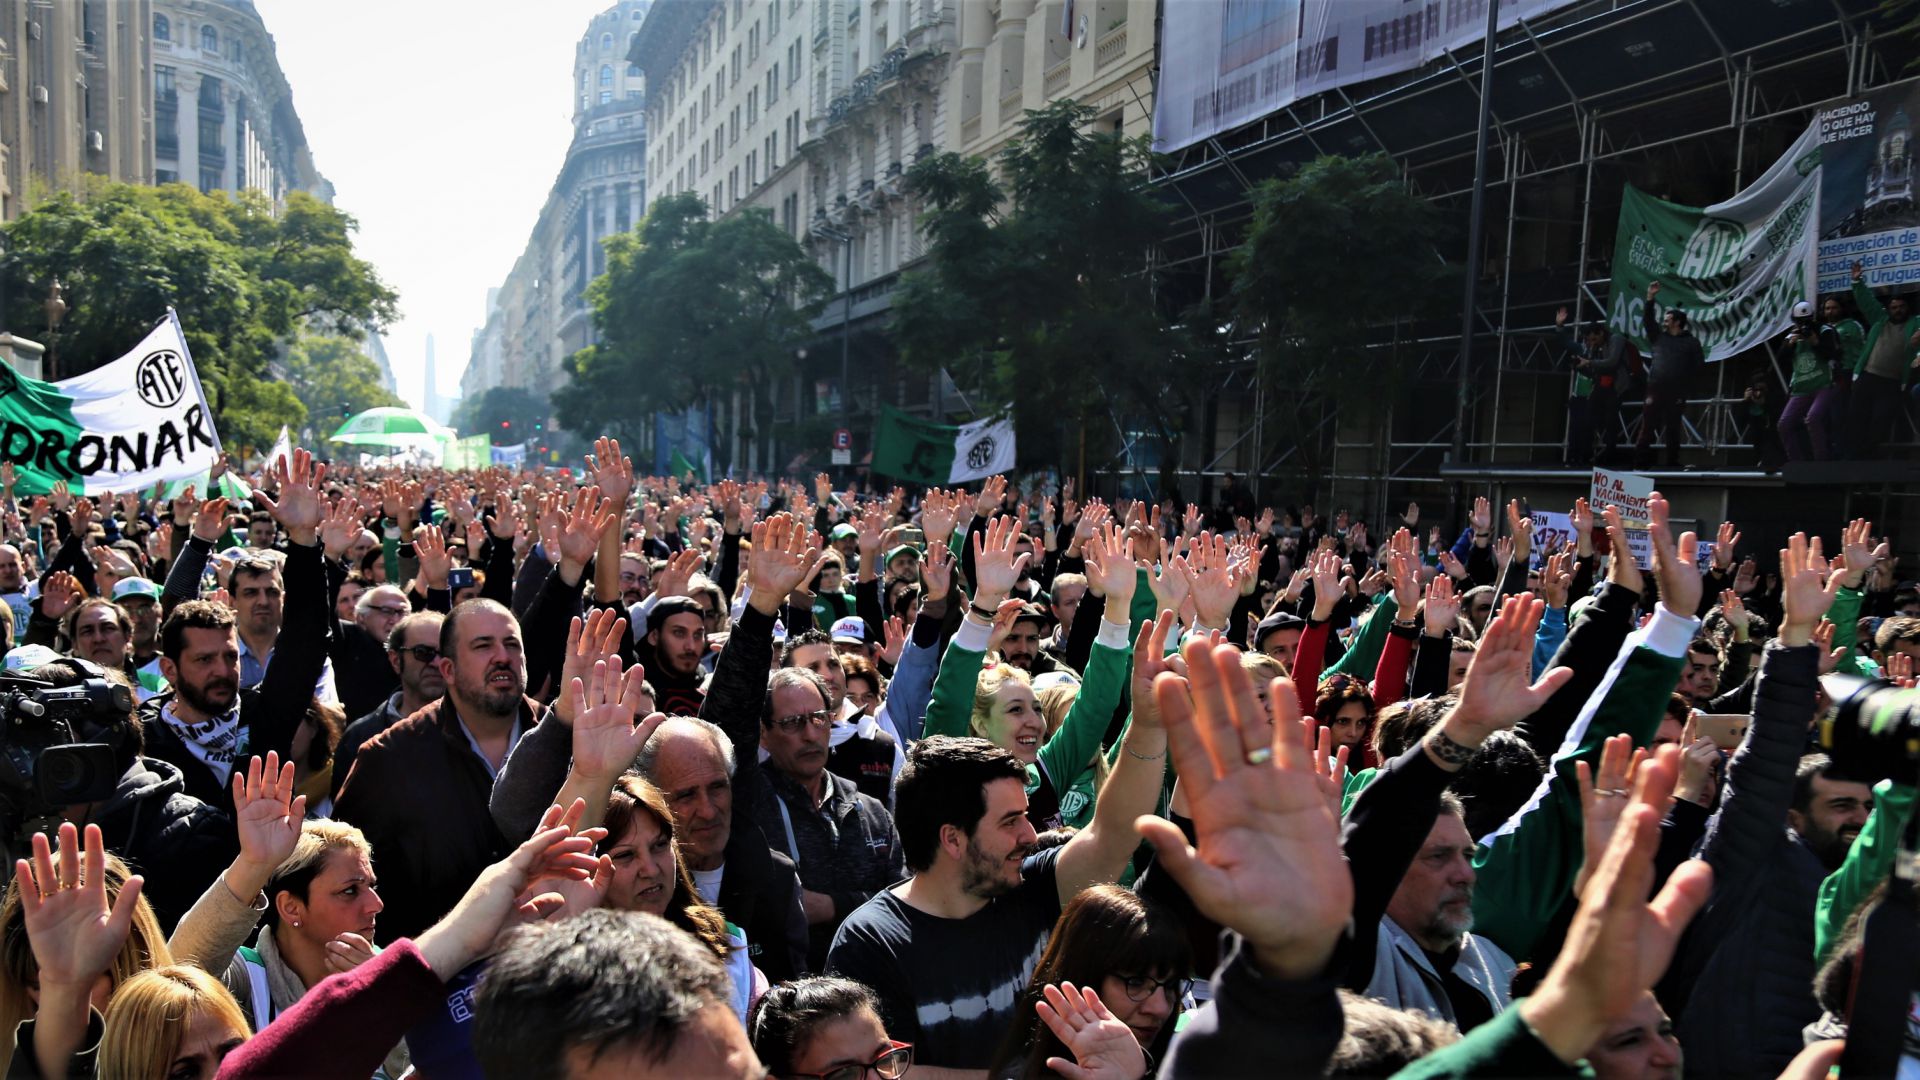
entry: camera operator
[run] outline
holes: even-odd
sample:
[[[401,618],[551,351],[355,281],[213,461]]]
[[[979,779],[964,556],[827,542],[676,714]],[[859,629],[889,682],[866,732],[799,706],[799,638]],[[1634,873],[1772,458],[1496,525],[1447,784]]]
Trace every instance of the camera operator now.
[[[101,827],[107,847],[148,878],[144,894],[168,931],[234,858],[239,846],[232,820],[219,809],[187,794],[181,771],[170,763],[143,756],[139,728],[130,712],[73,722],[73,737],[80,742],[103,744],[111,750],[112,767],[118,771],[106,798],[60,806],[46,806],[35,793],[0,782],[0,802],[11,814],[0,834],[11,853],[3,865],[11,872],[14,858],[29,851],[28,838],[32,831],[50,830],[62,820]],[[71,659],[59,659],[20,673],[60,688],[81,687],[90,677],[117,680],[120,674]],[[20,727],[32,729],[36,722],[27,719]]]

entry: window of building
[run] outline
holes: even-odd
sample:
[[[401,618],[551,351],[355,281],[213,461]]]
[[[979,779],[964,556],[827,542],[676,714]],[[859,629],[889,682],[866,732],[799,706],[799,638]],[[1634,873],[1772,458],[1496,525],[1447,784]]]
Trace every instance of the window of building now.
[[[153,38],[158,41],[171,41],[171,34],[170,21],[167,16],[156,14],[153,21]]]
[[[218,53],[219,49],[219,36],[217,30],[211,26],[202,26],[201,31],[201,46],[203,50]]]
[[[640,77],[642,73],[640,67],[636,64],[630,63],[627,68],[627,73],[628,77]]]
[[[644,11],[640,9],[635,9],[630,14],[631,21],[641,21],[644,16]]]
[[[613,92],[610,90],[603,90],[599,92],[598,103],[602,105],[609,104],[613,99]]]
[[[774,0],[769,5],[767,20],[767,30],[770,44],[773,36],[778,33],[782,9],[778,0]]]
[[[221,188],[222,182],[220,171],[212,169],[199,169],[199,189],[204,193],[210,193]]]
[[[631,100],[639,100],[642,96],[642,92],[636,88],[629,88],[625,94],[626,99]]]
[[[609,65],[602,65],[599,70],[599,84],[603,87],[611,86],[613,81],[613,68]]]
[[[177,98],[177,92],[175,80],[175,68],[168,66],[156,66],[155,71],[155,87],[157,97],[162,101],[169,101]]]
[[[600,41],[600,49],[603,51],[610,51],[613,47],[613,35],[609,32],[601,34]]]

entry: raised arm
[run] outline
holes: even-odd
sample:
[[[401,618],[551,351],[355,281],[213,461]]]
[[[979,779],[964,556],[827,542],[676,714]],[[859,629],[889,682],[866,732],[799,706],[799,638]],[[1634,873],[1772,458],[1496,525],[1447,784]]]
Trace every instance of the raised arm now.
[[[284,616],[273,658],[261,683],[258,710],[245,718],[252,735],[251,751],[275,750],[287,755],[295,731],[305,715],[326,662],[333,617],[326,605],[324,571],[318,529],[327,509],[322,493],[327,467],[314,461],[306,450],[296,449],[290,459],[280,458],[273,464],[279,492],[277,500],[256,489],[255,496],[288,534],[289,543],[283,572],[285,585]]]

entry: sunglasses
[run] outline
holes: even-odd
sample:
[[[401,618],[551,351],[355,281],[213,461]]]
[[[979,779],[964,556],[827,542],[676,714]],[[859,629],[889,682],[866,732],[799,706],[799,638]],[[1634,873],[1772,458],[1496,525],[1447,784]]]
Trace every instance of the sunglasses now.
[[[898,1080],[906,1074],[913,1061],[912,1044],[890,1041],[890,1048],[868,1063],[843,1065],[824,1073],[795,1073],[789,1074],[797,1080],[864,1080],[869,1070],[884,1080]]]
[[[422,664],[428,664],[439,658],[440,654],[436,647],[428,645],[403,646],[397,652],[410,655],[418,662]]]
[[[831,727],[834,719],[834,712],[826,708],[806,713],[780,718],[772,721],[770,725],[784,732],[791,733],[797,732],[809,726]]]

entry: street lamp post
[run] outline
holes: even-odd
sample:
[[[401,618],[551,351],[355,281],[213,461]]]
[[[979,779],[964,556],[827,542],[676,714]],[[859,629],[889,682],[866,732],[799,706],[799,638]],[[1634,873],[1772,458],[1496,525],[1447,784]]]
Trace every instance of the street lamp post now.
[[[51,283],[49,294],[43,305],[47,320],[48,334],[45,377],[50,381],[57,378],[54,350],[55,335],[69,308],[64,298],[61,284],[56,276]]]
[[[850,431],[850,330],[852,307],[852,234],[831,226],[817,224],[814,228],[815,233],[841,244],[845,252],[845,266],[839,388],[840,407],[839,411],[840,427]],[[849,459],[849,476],[853,472]]]

